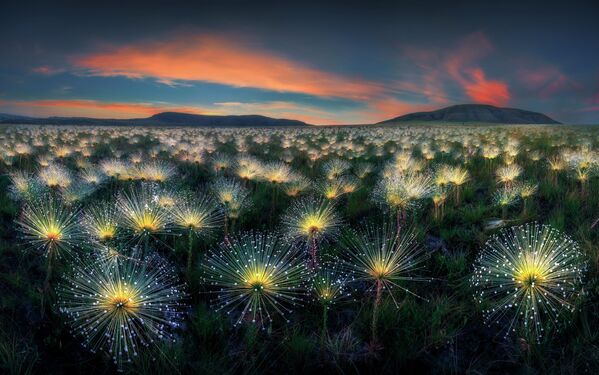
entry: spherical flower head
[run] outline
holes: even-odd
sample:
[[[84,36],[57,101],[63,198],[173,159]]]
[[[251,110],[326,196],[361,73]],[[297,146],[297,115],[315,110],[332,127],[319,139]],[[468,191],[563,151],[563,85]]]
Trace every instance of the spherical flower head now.
[[[115,206],[114,202],[107,202],[89,206],[84,211],[82,221],[82,225],[84,229],[88,234],[91,239],[97,242],[102,243],[112,240],[117,236],[118,222],[121,218]]]
[[[222,216],[215,202],[209,197],[201,195],[195,195],[191,193],[183,196],[177,204],[171,208],[173,224],[180,229],[189,230],[199,235],[207,235],[218,226]]]
[[[319,240],[326,237],[332,237],[336,235],[341,224],[341,222],[335,211],[334,205],[330,202],[322,199],[316,199],[312,197],[307,197],[302,199],[295,201],[282,218],[283,225],[288,235],[293,238],[299,240]]]
[[[64,252],[69,252],[77,245],[81,244],[83,237],[77,221],[78,211],[70,208],[50,196],[44,196],[31,203],[25,205],[22,212],[21,217],[17,222],[24,239],[31,247],[42,250],[47,254],[55,251],[59,253]]]
[[[343,301],[347,299],[351,296],[348,284],[351,280],[350,274],[343,272],[338,262],[329,261],[324,264],[323,265],[314,276],[312,280],[312,294],[316,302],[328,308],[332,305]]]
[[[159,198],[156,190],[153,185],[143,184],[138,187],[130,189],[128,192],[122,192],[117,199],[120,214],[123,219],[122,222],[124,228],[129,230],[133,238],[140,238],[146,236],[159,234],[166,231],[170,225],[170,215],[166,208],[160,205]]]
[[[216,310],[239,314],[235,324],[249,321],[263,327],[272,321],[275,314],[285,317],[295,305],[299,304],[306,294],[305,284],[309,275],[305,265],[296,248],[284,240],[270,234],[252,233],[244,233],[223,243],[217,249],[211,249],[206,260],[202,265],[205,272],[205,279],[214,286],[217,297],[213,302]]]
[[[511,183],[517,179],[521,175],[523,171],[522,167],[516,164],[511,164],[497,169],[496,174],[497,180],[502,183],[507,184]]]
[[[161,259],[152,255],[143,260],[125,257],[105,257],[98,259],[87,259],[75,265],[72,274],[65,275],[63,281],[59,283],[57,290],[59,311],[67,318],[67,323],[73,330],[74,334],[82,339],[85,346],[93,352],[100,350],[109,353],[118,370],[122,370],[126,363],[159,340],[173,340],[173,330],[180,326],[184,307],[182,302],[185,297],[184,286],[179,283],[175,271]]]
[[[549,326],[557,327],[564,312],[572,310],[574,301],[580,292],[582,277],[586,269],[586,263],[576,243],[572,239],[549,226],[533,223],[502,230],[499,234],[490,238],[475,262],[475,270],[472,279],[472,286],[475,291],[475,299],[483,308],[485,319],[490,323],[499,323],[506,335],[510,333],[522,334],[538,341]]]
[[[407,293],[418,296],[404,285],[403,281],[429,281],[419,274],[428,256],[424,248],[416,244],[414,231],[402,229],[401,236],[397,235],[396,228],[392,225],[386,224],[379,228],[368,227],[359,232],[348,232],[342,239],[344,264],[348,271],[354,275],[356,280],[367,281],[370,285],[370,291],[382,286],[387,290],[397,288]]]

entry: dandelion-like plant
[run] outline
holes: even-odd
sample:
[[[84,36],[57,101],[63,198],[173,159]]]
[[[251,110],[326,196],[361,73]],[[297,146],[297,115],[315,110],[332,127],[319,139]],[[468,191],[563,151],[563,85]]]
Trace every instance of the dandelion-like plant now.
[[[147,252],[149,247],[149,238],[161,234],[166,233],[170,224],[170,218],[169,211],[164,207],[160,205],[159,198],[155,187],[149,184],[143,184],[136,188],[132,188],[128,191],[120,193],[117,200],[117,204],[122,218],[122,227],[127,230],[131,238],[139,241],[144,240],[144,251]]]
[[[29,201],[35,198],[41,191],[41,187],[36,179],[33,178],[29,173],[22,171],[16,171],[9,174],[9,176],[11,183],[9,190],[11,198],[17,201]]]
[[[504,186],[495,193],[494,198],[494,203],[501,208],[502,215],[502,219],[507,219],[508,208],[516,204],[520,198],[519,192],[517,188],[509,186]]]
[[[396,173],[384,178],[378,183],[373,192],[373,196],[376,202],[388,207],[396,216],[396,220],[397,234],[399,235],[399,230],[405,223],[408,209],[414,207],[418,201],[433,196],[438,189],[430,175],[422,173],[409,172],[411,173],[399,174]]]
[[[523,168],[516,164],[506,165],[507,166],[499,167],[496,171],[496,177],[498,181],[508,187],[511,187],[515,180],[523,173]]]
[[[286,234],[295,240],[299,240],[307,244],[311,265],[315,268],[318,264],[318,242],[328,238],[334,237],[338,233],[341,221],[335,210],[334,205],[329,201],[322,199],[316,199],[311,197],[307,197],[294,202],[283,217],[282,221]]]
[[[224,311],[228,314],[238,314],[235,325],[249,320],[263,328],[272,321],[275,315],[279,315],[288,321],[287,315],[306,297],[305,284],[309,275],[301,256],[291,243],[271,234],[247,233],[221,243],[216,249],[211,249],[203,266],[206,281],[216,288],[215,292],[217,296],[213,302],[217,311]]]
[[[523,214],[526,215],[528,211],[528,206],[529,202],[533,196],[537,193],[538,189],[538,184],[530,182],[523,182],[516,186],[518,193],[523,202]]]
[[[469,180],[469,172],[464,168],[457,166],[455,167],[449,167],[447,173],[447,177],[449,182],[453,187],[455,194],[455,202],[458,207],[461,202],[461,190],[462,186]]]
[[[338,178],[345,174],[350,168],[351,164],[347,161],[339,158],[335,158],[328,161],[323,164],[323,172],[325,176],[328,180],[333,180]]]
[[[323,307],[323,316],[322,333],[321,338],[324,342],[328,335],[327,325],[328,317],[328,311],[336,304],[344,300],[348,299],[351,295],[348,284],[351,279],[349,274],[341,271],[338,263],[330,262],[319,269],[312,280],[312,294],[315,301]]]
[[[68,169],[58,164],[50,164],[50,165],[41,169],[38,173],[38,179],[46,186],[50,188],[65,188],[69,186],[72,182],[71,174]]]
[[[549,226],[532,223],[505,229],[489,239],[475,262],[471,283],[475,293],[475,299],[483,308],[483,312],[487,322],[503,324],[506,335],[512,333],[522,333],[537,340],[541,338],[549,325],[557,328],[561,315],[565,312],[574,310],[573,302],[581,290],[581,280],[586,268],[586,262],[576,242],[566,235]]]
[[[137,178],[147,181],[155,182],[160,183],[164,182],[172,178],[176,174],[176,170],[174,166],[164,161],[155,160],[143,164],[137,168],[136,173]]]
[[[293,173],[289,165],[280,161],[275,162],[272,162],[265,165],[262,171],[262,178],[270,184],[271,188],[271,208],[269,218],[269,225],[272,227],[277,204],[278,192],[279,188],[293,179]]]
[[[53,268],[55,260],[58,256],[70,254],[75,247],[81,244],[84,239],[78,223],[78,212],[65,206],[58,200],[50,196],[44,196],[34,201],[25,205],[20,218],[17,222],[18,228],[22,235],[23,240],[32,248],[42,253],[46,258],[46,274],[43,286],[41,304],[41,314],[44,314],[44,298],[49,291]]]
[[[85,208],[81,222],[84,229],[90,239],[99,244],[105,245],[116,239],[120,216],[119,212],[115,206],[114,202],[103,202],[101,203],[94,204]]]
[[[286,194],[291,197],[296,197],[307,190],[312,186],[312,181],[304,176],[302,175],[295,175],[290,181],[285,184],[283,188]]]
[[[188,254],[187,265],[188,273],[191,269],[193,252],[193,242],[194,236],[199,237],[207,237],[217,228],[221,219],[221,214],[215,202],[207,196],[203,195],[196,196],[192,195],[184,195],[180,200],[180,202],[171,208],[173,224],[178,228],[188,233]]]
[[[184,286],[179,283],[175,271],[157,256],[150,256],[143,260],[120,257],[109,260],[105,259],[84,261],[76,265],[72,275],[66,275],[57,288],[59,311],[67,317],[67,323],[71,328],[73,334],[81,338],[84,346],[93,352],[102,351],[108,354],[119,370],[151,345],[160,340],[174,340],[173,331],[181,325],[184,306],[182,301],[185,296]]]
[[[400,306],[393,292],[394,288],[418,297],[405,283],[419,281],[429,280],[419,275],[428,256],[425,250],[417,244],[415,233],[407,230],[400,238],[391,225],[384,225],[377,229],[369,227],[360,232],[349,232],[342,240],[343,251],[342,255],[345,259],[347,269],[353,273],[356,281],[363,281],[369,284],[368,292],[374,293],[373,311],[371,325],[373,343],[377,343],[377,326],[378,312],[384,292],[388,292],[396,306]]]
[[[224,211],[224,235],[226,240],[229,234],[229,229],[228,224],[229,220],[235,220],[239,218],[243,210],[249,206],[251,202],[249,198],[249,191],[241,185],[238,181],[225,178],[219,178],[212,184],[211,189],[217,201]]]

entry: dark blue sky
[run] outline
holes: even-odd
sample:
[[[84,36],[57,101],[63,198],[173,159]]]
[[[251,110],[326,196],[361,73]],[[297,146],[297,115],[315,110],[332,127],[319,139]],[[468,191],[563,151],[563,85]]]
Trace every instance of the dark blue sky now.
[[[542,2],[451,2],[415,1],[388,3],[347,2],[337,3],[234,1],[198,2],[192,6],[174,2],[134,4],[122,2],[83,6],[82,2],[7,4],[0,5],[0,112],[41,116],[54,115],[106,117],[145,117],[164,110],[219,114],[257,113],[278,117],[296,118],[313,123],[361,123],[377,121],[413,111],[433,109],[453,104],[475,102],[522,108],[543,112],[565,123],[599,123],[599,38],[598,6],[589,1],[547,5]]]

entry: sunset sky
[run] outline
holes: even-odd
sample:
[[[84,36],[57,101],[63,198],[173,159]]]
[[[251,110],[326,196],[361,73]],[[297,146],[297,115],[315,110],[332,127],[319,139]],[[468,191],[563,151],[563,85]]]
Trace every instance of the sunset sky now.
[[[568,1],[563,6],[531,1],[508,2],[454,2],[410,1],[392,5],[345,1],[337,5],[302,2],[229,1],[199,2],[192,6],[170,1],[159,5],[101,1],[92,6],[81,6],[82,1],[69,4],[8,1],[0,5],[0,112],[36,116],[81,116],[111,118],[146,117],[165,110],[204,114],[254,114],[297,119],[316,124],[372,123],[414,111],[430,110],[461,103],[483,103],[539,111],[566,123],[599,123],[599,7],[591,2]]]

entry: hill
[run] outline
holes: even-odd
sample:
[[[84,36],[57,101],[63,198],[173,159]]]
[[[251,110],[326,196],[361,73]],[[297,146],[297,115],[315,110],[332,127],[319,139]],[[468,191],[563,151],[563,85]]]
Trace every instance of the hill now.
[[[162,112],[146,118],[134,119],[104,119],[80,117],[55,117],[39,118],[5,114],[0,114],[0,123],[9,124],[59,125],[83,125],[116,126],[130,125],[159,126],[184,126],[207,127],[256,127],[271,126],[276,127],[305,126],[310,125],[302,121],[286,119],[279,119],[257,115],[228,115],[224,116],[214,115],[201,115],[173,112]]]
[[[443,122],[471,122],[492,123],[515,124],[560,124],[560,123],[543,114],[525,110],[513,108],[502,108],[489,105],[475,104],[463,104],[461,105],[456,105],[429,112],[423,112],[411,113],[380,122],[377,124],[389,124],[403,122],[424,122],[428,121]]]

